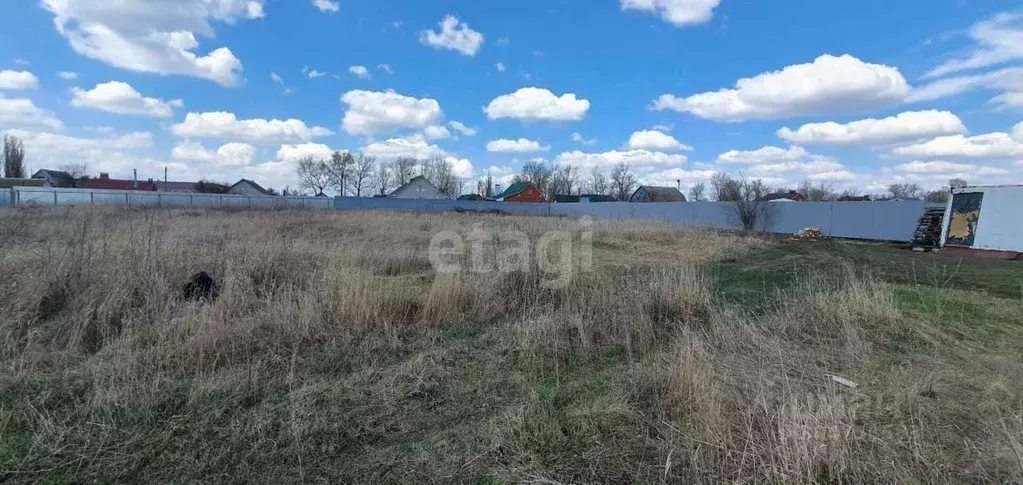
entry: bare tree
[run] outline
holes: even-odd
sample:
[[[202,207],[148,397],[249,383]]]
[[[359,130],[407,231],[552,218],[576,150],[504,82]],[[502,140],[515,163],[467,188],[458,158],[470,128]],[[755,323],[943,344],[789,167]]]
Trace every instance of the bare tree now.
[[[301,187],[309,189],[313,191],[313,195],[317,196],[325,194],[325,190],[333,184],[333,174],[327,162],[319,160],[312,156],[306,156],[299,160],[297,171],[300,181]]]
[[[348,185],[355,165],[355,157],[350,153],[346,151],[334,151],[329,161],[325,162],[330,179],[329,185],[337,189],[343,197],[345,194],[345,189]]]
[[[378,190],[379,195],[387,195],[392,186],[393,178],[392,169],[387,165],[389,164],[381,163],[377,166],[377,170],[374,179],[375,186]]]
[[[913,199],[918,198],[921,191],[921,189],[918,184],[910,183],[898,183],[889,185],[888,189],[894,199]]]
[[[560,195],[570,195],[578,187],[579,177],[579,168],[571,165],[565,165],[565,166],[555,169],[551,178],[548,193],[549,196]]]
[[[934,203],[947,203],[951,196],[950,191],[946,190],[934,190],[926,193],[924,197],[927,202]]]
[[[856,199],[862,197],[860,191],[856,189],[846,189],[836,196],[838,200],[847,199]]]
[[[524,163],[520,174],[514,177],[514,182],[526,182],[532,184],[545,193],[550,189],[550,184],[553,177],[554,171],[553,167],[541,159],[536,159]]]
[[[581,194],[580,177],[581,170],[578,167],[570,165],[566,165],[560,169],[561,178],[566,187],[568,193],[570,194],[574,190]]]
[[[88,165],[83,163],[81,164],[68,164],[58,167],[59,170],[64,172],[68,174],[76,180],[80,179],[88,175]]]
[[[367,185],[373,174],[373,171],[376,165],[376,158],[360,153],[354,156],[354,161],[351,167],[351,175],[349,179],[349,186],[355,193],[356,197],[361,197],[362,191]]]
[[[435,158],[424,160],[421,164],[420,170],[422,175],[434,185],[444,195],[449,198],[456,198],[461,188],[460,180],[454,175],[454,168],[451,162],[444,158],[436,157]]]
[[[742,227],[744,231],[750,232],[756,230],[758,223],[762,230],[766,230],[771,224],[776,206],[763,200],[769,191],[761,179],[750,179],[741,174],[735,178],[722,174],[717,174],[723,176],[717,183],[723,188],[721,194],[730,198],[734,196],[734,200],[729,200],[728,210]]]
[[[485,178],[480,178],[477,182],[477,193],[487,198],[491,198],[493,195],[493,178],[489,170]]]
[[[629,199],[637,183],[636,177],[625,163],[618,163],[613,169],[610,176],[610,186],[612,195],[619,201],[625,201]]]
[[[419,163],[416,158],[408,156],[401,156],[396,159],[393,164],[392,179],[395,185],[401,186],[409,182],[414,176],[416,168]]]
[[[27,178],[26,171],[24,164],[25,152],[23,143],[18,137],[4,135],[3,160],[4,176],[8,178]]]
[[[806,201],[816,202],[833,200],[835,195],[832,189],[832,185],[824,182],[814,185],[809,179],[805,179],[799,187],[798,190],[804,197]]]
[[[711,186],[715,200],[722,202],[732,202],[737,201],[740,197],[740,188],[738,180],[731,177],[724,173],[719,172],[714,175],[711,180]]]
[[[605,195],[607,194],[609,187],[607,176],[599,167],[593,167],[590,174],[589,183],[589,191],[594,194]]]
[[[966,180],[961,178],[954,178],[949,181],[949,187],[953,189],[957,188],[966,187],[968,184]]]
[[[706,184],[703,182],[699,182],[690,187],[688,197],[689,201],[694,202],[706,201]]]

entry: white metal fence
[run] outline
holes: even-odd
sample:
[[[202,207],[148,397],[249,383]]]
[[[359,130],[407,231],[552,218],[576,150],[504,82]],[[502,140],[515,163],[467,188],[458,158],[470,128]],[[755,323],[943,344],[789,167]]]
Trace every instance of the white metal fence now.
[[[544,204],[344,197],[288,197],[203,194],[52,188],[19,187],[12,189],[0,189],[0,206],[36,206],[107,205],[130,207],[153,206],[254,209],[389,210],[424,212],[437,211],[499,211],[519,214],[546,215],[591,216],[598,219],[648,219],[672,221],[682,224],[729,229],[741,228],[725,203],[655,203],[637,204],[621,202],[609,203]],[[929,204],[922,202],[801,202],[775,205],[776,212],[766,231],[791,234],[806,226],[820,227],[826,236],[879,240],[912,241],[917,221]]]
[[[0,204],[11,206],[61,206],[110,205],[130,207],[150,206],[155,207],[192,207],[215,208],[261,209],[333,209],[332,199],[324,197],[297,197],[175,193],[167,192],[104,190],[62,188],[17,187],[5,192],[0,190]]]

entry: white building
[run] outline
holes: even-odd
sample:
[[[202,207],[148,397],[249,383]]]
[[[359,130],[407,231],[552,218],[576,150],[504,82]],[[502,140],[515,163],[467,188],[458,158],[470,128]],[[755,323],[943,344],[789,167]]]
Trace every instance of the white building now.
[[[404,199],[445,199],[446,197],[441,193],[439,189],[423,176],[417,176],[391,193],[388,197]]]
[[[1011,252],[1023,252],[1023,191],[1023,185],[1005,186],[973,186],[957,187],[952,190],[952,197],[947,206],[942,229],[942,246],[949,248],[965,248],[979,250]]]
[[[227,189],[227,193],[231,195],[240,195],[259,196],[270,195],[268,191],[258,184],[252,181],[246,179],[242,179]]]

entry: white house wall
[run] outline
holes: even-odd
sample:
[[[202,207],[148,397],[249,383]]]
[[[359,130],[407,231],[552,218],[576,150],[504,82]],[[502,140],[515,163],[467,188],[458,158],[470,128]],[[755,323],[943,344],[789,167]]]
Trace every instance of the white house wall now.
[[[1004,186],[1002,187],[968,187],[956,190],[955,193],[975,193],[979,192],[984,194],[980,212],[974,236],[974,249],[1013,251],[1023,252],[1023,186]],[[943,242],[947,233],[951,218],[951,200],[947,208],[943,228],[942,238]]]

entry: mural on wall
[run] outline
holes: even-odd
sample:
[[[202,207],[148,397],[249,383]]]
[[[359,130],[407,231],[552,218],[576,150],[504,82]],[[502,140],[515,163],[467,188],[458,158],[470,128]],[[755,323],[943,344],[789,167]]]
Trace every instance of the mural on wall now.
[[[969,247],[973,246],[983,200],[983,193],[963,193],[954,195],[951,210],[951,216],[945,243],[947,245]]]

